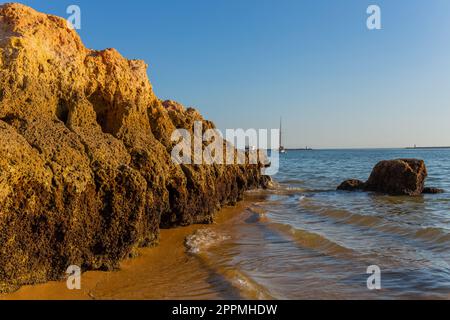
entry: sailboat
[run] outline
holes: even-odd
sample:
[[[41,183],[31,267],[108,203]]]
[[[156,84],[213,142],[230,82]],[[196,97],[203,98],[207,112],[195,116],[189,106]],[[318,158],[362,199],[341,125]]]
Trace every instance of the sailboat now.
[[[285,148],[282,144],[282,120],[280,117],[280,121],[279,138],[279,152],[284,154],[285,152],[286,154],[286,150]]]

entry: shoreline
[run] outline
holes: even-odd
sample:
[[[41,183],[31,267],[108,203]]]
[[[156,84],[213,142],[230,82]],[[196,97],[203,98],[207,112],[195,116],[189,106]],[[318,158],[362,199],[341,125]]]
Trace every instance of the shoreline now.
[[[183,279],[183,276],[196,278],[195,286],[202,287],[208,287],[208,270],[204,268],[198,259],[187,251],[184,243],[187,236],[191,235],[200,229],[212,226],[220,226],[226,223],[232,223],[234,217],[238,216],[243,213],[254,201],[247,196],[235,206],[222,208],[215,216],[215,221],[212,225],[204,224],[198,224],[170,229],[161,229],[160,245],[150,248],[139,248],[137,257],[122,261],[118,271],[86,271],[81,275],[81,290],[71,290],[67,289],[65,280],[59,281],[53,281],[41,284],[23,286],[15,292],[0,295],[0,300],[80,300],[113,299],[135,299],[139,300],[152,299],[158,300],[169,299],[222,299],[220,293],[216,293],[212,290],[206,290],[205,295],[194,297],[188,294],[183,295],[184,285],[189,284],[189,292],[193,291],[191,287],[190,279]],[[141,277],[148,282],[150,277],[155,279],[153,286],[138,290],[133,290],[134,286],[139,285]],[[194,274],[185,272],[186,267]],[[171,280],[172,274],[177,275]]]

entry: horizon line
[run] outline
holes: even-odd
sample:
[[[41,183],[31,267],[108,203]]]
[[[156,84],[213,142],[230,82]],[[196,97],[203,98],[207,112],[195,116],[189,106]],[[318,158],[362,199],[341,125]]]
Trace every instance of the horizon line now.
[[[450,146],[440,146],[408,147],[320,147],[316,148],[308,146],[306,147],[285,147],[286,150],[296,151],[299,150],[307,151],[322,150],[377,150],[377,149],[381,150],[392,149],[414,150],[435,149],[450,149]]]

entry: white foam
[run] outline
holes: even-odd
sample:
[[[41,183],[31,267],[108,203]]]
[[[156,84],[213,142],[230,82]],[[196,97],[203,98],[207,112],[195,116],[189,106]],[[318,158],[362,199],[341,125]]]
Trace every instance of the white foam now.
[[[205,229],[200,229],[195,232],[187,237],[186,237],[185,241],[185,245],[188,251],[188,252],[192,253],[197,254],[206,249],[212,246],[222,242],[226,240],[230,239],[230,236],[217,232],[209,228],[203,228]]]

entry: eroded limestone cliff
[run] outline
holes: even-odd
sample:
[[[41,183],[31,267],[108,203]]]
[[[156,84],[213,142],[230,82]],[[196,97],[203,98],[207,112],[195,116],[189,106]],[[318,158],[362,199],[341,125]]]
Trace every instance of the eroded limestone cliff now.
[[[68,28],[65,20],[55,16],[43,14],[20,4],[0,5],[0,291],[10,291],[22,285],[60,279],[69,265],[80,265],[84,270],[93,269],[109,270],[117,267],[119,261],[132,254],[137,247],[157,244],[159,228],[211,222],[215,212],[224,205],[232,204],[241,199],[245,190],[263,186],[268,180],[260,174],[260,165],[178,165],[171,161],[171,134],[177,127],[192,131],[194,121],[202,121],[205,129],[214,127],[212,123],[204,120],[198,112],[171,101],[162,102],[154,94],[146,73],[147,65],[142,61],[124,59],[115,49],[96,51],[85,48],[76,32]]]

